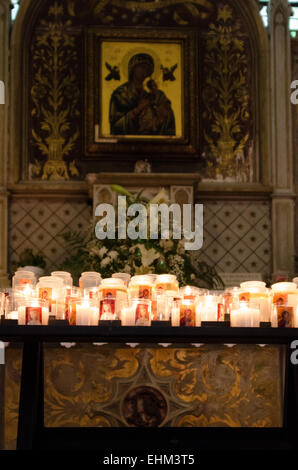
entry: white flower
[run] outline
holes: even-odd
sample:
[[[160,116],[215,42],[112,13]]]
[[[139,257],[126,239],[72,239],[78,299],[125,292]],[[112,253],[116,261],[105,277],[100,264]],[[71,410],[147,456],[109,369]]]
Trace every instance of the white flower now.
[[[162,188],[156,196],[151,200],[150,200],[149,204],[155,204],[168,203],[169,201],[169,197],[167,191],[166,192],[165,188]]]
[[[102,257],[106,254],[108,250],[107,249],[107,248],[103,246],[99,251],[99,256]]]
[[[160,246],[166,251],[170,251],[173,247],[174,244],[172,240],[161,240],[160,242]]]
[[[160,253],[157,252],[153,249],[147,250],[145,249],[140,251],[142,251],[142,265],[145,267],[150,266],[156,259],[160,258]]]
[[[94,247],[90,249],[90,253],[91,255],[101,257],[100,251],[99,248],[95,247]]]
[[[184,244],[185,242],[184,240],[180,240],[177,247],[177,252],[179,255],[183,255],[185,252]]]
[[[160,258],[160,253],[156,251],[156,250],[152,248],[148,250],[146,249],[144,245],[139,244],[134,247],[135,248],[139,248],[142,256],[142,265],[143,267],[147,267],[151,265],[156,259]]]
[[[110,251],[109,253],[109,257],[113,260],[114,260],[118,257],[118,253],[115,251]]]
[[[108,257],[105,257],[105,258],[101,260],[100,264],[102,268],[104,268],[112,261],[110,257],[106,256]]]

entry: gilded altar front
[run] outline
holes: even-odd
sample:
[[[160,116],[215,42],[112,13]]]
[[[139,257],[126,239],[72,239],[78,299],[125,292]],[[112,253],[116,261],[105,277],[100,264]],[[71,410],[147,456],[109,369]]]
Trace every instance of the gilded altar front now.
[[[93,345],[77,344],[70,348],[52,344],[45,347],[44,361],[45,371],[45,411],[44,418],[46,427],[166,427],[210,427],[277,428],[283,425],[282,411],[283,407],[283,350],[280,346],[236,345],[195,345],[191,346],[159,345]],[[22,347],[11,346],[6,349],[4,408],[4,440],[6,449],[15,449],[16,443]]]

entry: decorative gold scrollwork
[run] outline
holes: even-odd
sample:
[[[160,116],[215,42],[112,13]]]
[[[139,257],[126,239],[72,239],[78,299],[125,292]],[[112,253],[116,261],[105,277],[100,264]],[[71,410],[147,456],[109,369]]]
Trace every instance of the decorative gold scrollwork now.
[[[42,176],[42,180],[69,180],[70,176],[78,176],[78,171],[74,161],[68,166],[63,157],[68,156],[73,149],[80,134],[78,127],[73,129],[72,118],[79,116],[79,100],[80,92],[77,82],[77,54],[75,46],[75,36],[68,30],[72,23],[68,20],[63,22],[63,6],[56,2],[49,8],[49,21],[42,20],[33,45],[33,66],[34,74],[31,95],[34,105],[32,112],[33,121],[32,136],[38,148],[47,159],[42,169],[38,161],[33,166],[33,175]]]
[[[215,178],[219,174],[224,178],[238,179],[241,174],[241,180],[247,181],[251,171],[249,158],[245,158],[244,150],[249,140],[250,134],[247,124],[250,118],[249,85],[247,76],[248,68],[248,56],[245,50],[245,43],[240,33],[238,23],[233,20],[233,12],[229,5],[218,7],[217,21],[210,26],[206,43],[205,66],[206,80],[203,92],[203,98],[205,106],[204,120],[207,124],[205,128],[204,137],[208,147],[216,161],[216,165],[210,164],[209,172],[211,177]]]

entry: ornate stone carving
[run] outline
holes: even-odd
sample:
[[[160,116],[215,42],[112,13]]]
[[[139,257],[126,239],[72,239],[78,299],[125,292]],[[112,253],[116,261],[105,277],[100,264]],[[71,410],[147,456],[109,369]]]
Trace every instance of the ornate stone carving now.
[[[151,173],[151,165],[148,161],[147,159],[143,160],[140,160],[136,162],[134,170],[135,173]]]

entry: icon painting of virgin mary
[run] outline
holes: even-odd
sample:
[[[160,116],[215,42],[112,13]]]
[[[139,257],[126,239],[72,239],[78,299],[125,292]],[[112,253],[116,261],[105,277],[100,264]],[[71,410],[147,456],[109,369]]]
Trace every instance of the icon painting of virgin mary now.
[[[151,55],[146,53],[138,53],[131,57],[128,64],[128,81],[115,89],[111,96],[109,113],[110,135],[127,135],[176,136],[175,118],[171,102],[163,91],[159,89],[156,83],[152,77],[154,70],[154,61]]]

